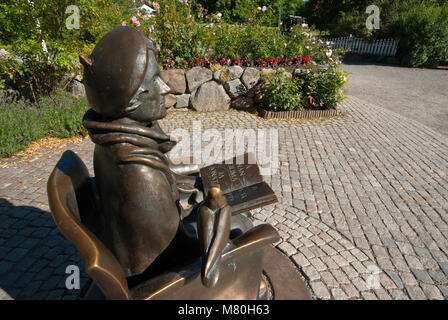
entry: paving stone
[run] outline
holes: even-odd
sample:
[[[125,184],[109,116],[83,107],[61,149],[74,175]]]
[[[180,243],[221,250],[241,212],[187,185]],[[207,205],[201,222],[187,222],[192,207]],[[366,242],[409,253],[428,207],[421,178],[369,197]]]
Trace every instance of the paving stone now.
[[[427,298],[421,288],[417,286],[406,286],[406,289],[411,299],[416,300],[426,300]]]
[[[357,261],[357,259],[348,251],[342,251],[344,252],[340,252],[340,253],[346,260],[347,261],[350,263]]]
[[[434,271],[430,270],[429,273],[430,277],[437,283],[444,284],[448,284],[448,279],[444,274],[444,273],[438,270]]]
[[[395,272],[386,270],[385,272],[387,273],[387,274],[392,280],[399,289],[404,289],[404,286],[400,276]]]
[[[368,292],[363,292],[361,293],[362,297],[366,300],[378,300],[378,298],[374,293],[367,291]]]
[[[21,273],[21,276],[15,281],[14,286],[18,288],[24,288],[28,286],[32,281],[34,279],[35,275],[36,274],[28,272],[26,273]]]
[[[307,266],[302,268],[303,272],[309,280],[309,281],[313,281],[320,280],[320,275],[318,271],[311,265]]]
[[[335,300],[347,300],[348,298],[344,291],[342,289],[338,288],[332,288],[331,291],[332,295]]]
[[[310,258],[310,263],[314,266],[317,271],[321,272],[327,270],[327,266],[323,263],[321,259],[317,258],[312,258],[311,260]]]
[[[0,300],[13,300],[14,298],[8,293],[2,289],[0,287]]]
[[[337,287],[341,286],[339,284],[334,277],[331,272],[325,271],[324,271],[320,273],[322,279],[324,283],[325,283],[327,287]]]
[[[293,256],[292,255],[292,259],[296,262],[299,267],[305,267],[310,265],[310,263],[308,259],[301,253],[298,253]]]
[[[443,285],[439,285],[438,288],[442,294],[445,300],[447,300],[448,298],[448,286]]]
[[[394,301],[395,300],[409,300],[409,297],[401,290],[389,290],[388,292]]]
[[[277,247],[284,252],[289,256],[290,256],[296,253],[297,251],[297,249],[295,248],[290,244],[286,242],[283,242]]]
[[[376,295],[379,299],[380,300],[389,300],[393,299],[391,297],[384,289],[380,288],[381,289],[376,289],[374,290]]]
[[[36,261],[36,259],[32,257],[25,257],[25,258],[20,261],[20,262],[16,264],[15,269],[18,269],[16,270],[24,272],[27,271]]]
[[[310,285],[314,293],[318,298],[327,300],[331,299],[331,297],[330,293],[327,288],[325,284],[320,281],[314,281],[310,283]]]
[[[340,255],[336,255],[332,256],[332,258],[336,263],[339,267],[345,267],[349,265],[348,261],[343,257]]]
[[[26,255],[28,251],[27,249],[20,248],[16,248],[12,250],[5,256],[5,259],[9,261],[16,262],[18,261]]]
[[[65,286],[65,278],[64,278],[60,276],[52,276],[47,279],[46,279],[41,287],[41,289],[51,291]]]
[[[1,283],[2,287],[10,289],[12,287],[13,287],[17,279],[19,279],[21,275],[21,273],[16,271],[11,271],[13,272],[8,272],[8,273],[2,276],[2,278]],[[9,291],[10,293],[10,290]]]
[[[62,300],[64,292],[65,291],[61,289],[59,290],[54,290],[50,292],[46,298],[46,299],[53,300]]]
[[[321,245],[321,249],[328,255],[331,256],[337,254],[337,252],[331,247],[327,244],[326,244],[322,246]]]
[[[355,299],[360,297],[360,293],[359,292],[355,286],[351,284],[347,284],[349,285],[342,285],[342,288],[346,294],[349,300],[350,299]]]
[[[46,280],[53,274],[54,270],[53,268],[48,268],[48,267],[43,269],[36,275],[35,280]]]
[[[14,263],[9,261],[0,261],[0,275],[5,274],[9,271],[11,270],[14,265]]]
[[[359,274],[352,266],[348,265],[349,266],[342,267],[342,269],[345,273],[350,279],[357,277]]]
[[[350,251],[352,255],[354,255],[358,261],[362,262],[367,260],[368,258],[363,252],[358,249],[354,249]]]
[[[338,283],[342,285],[343,284],[349,284],[352,282],[348,279],[347,275],[341,270],[339,269],[335,270],[331,270],[331,272],[334,277]]]
[[[321,259],[324,262],[328,269],[335,270],[336,270],[340,268],[332,258],[327,256],[321,257]]]
[[[411,270],[414,275],[417,279],[419,281],[429,284],[434,284],[434,282],[429,275],[425,270],[420,270],[411,268]]]
[[[427,298],[427,299],[434,300],[443,300],[444,298],[442,294],[438,288],[434,285],[425,284],[421,284],[421,288],[422,288]]]

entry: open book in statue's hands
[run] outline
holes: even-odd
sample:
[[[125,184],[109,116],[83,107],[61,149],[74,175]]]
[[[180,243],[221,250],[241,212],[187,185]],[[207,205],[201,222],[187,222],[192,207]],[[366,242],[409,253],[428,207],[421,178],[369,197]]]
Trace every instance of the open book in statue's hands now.
[[[231,207],[233,216],[234,215],[267,205],[278,201],[274,192],[268,184],[264,181],[257,164],[247,164],[247,160],[242,164],[237,164],[237,157],[229,161],[225,161],[222,163],[211,165],[200,169],[200,174],[202,181],[205,196],[212,185],[219,185],[222,192],[226,198],[228,203]],[[249,159],[248,153],[242,159]]]

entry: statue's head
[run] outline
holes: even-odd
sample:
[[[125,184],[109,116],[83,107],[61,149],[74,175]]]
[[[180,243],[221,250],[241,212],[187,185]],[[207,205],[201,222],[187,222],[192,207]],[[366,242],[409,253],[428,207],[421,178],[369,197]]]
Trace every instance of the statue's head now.
[[[84,83],[88,100],[93,110],[109,120],[127,117],[145,123],[163,118],[166,114],[166,109],[164,103],[164,95],[169,92],[169,88],[160,77],[160,70],[156,61],[156,51],[153,42],[133,27],[123,26],[112,30],[97,44],[90,57],[80,56],[80,60],[84,67]]]

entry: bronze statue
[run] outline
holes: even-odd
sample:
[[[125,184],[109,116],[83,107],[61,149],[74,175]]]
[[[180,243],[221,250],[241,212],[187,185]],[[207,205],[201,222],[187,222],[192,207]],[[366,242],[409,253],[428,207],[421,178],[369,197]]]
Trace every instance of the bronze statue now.
[[[262,279],[263,247],[279,240],[278,233],[269,225],[253,226],[249,219],[241,214],[232,216],[230,208],[218,185],[203,191],[198,165],[173,165],[166,154],[175,144],[156,122],[166,115],[163,96],[170,91],[159,75],[155,46],[143,33],[131,27],[118,27],[110,32],[99,42],[90,56],[79,56],[84,68],[84,83],[88,100],[92,108],[84,116],[83,123],[95,145],[94,156],[95,178],[89,178],[87,170],[82,162],[74,153],[67,151],[56,166],[48,182],[49,201],[53,216],[62,233],[77,246],[86,264],[86,270],[107,298],[114,299],[255,299],[265,294],[266,285]]]

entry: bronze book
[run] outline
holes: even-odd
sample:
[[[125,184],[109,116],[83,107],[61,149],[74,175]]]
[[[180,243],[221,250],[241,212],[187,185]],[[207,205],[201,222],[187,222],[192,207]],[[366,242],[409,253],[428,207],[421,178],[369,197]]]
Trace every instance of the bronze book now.
[[[268,184],[263,179],[257,164],[236,164],[236,158],[234,158],[231,164],[221,163],[208,166],[200,169],[200,173],[205,195],[213,184],[218,184],[232,209],[232,214],[235,215],[279,201],[274,192]]]

